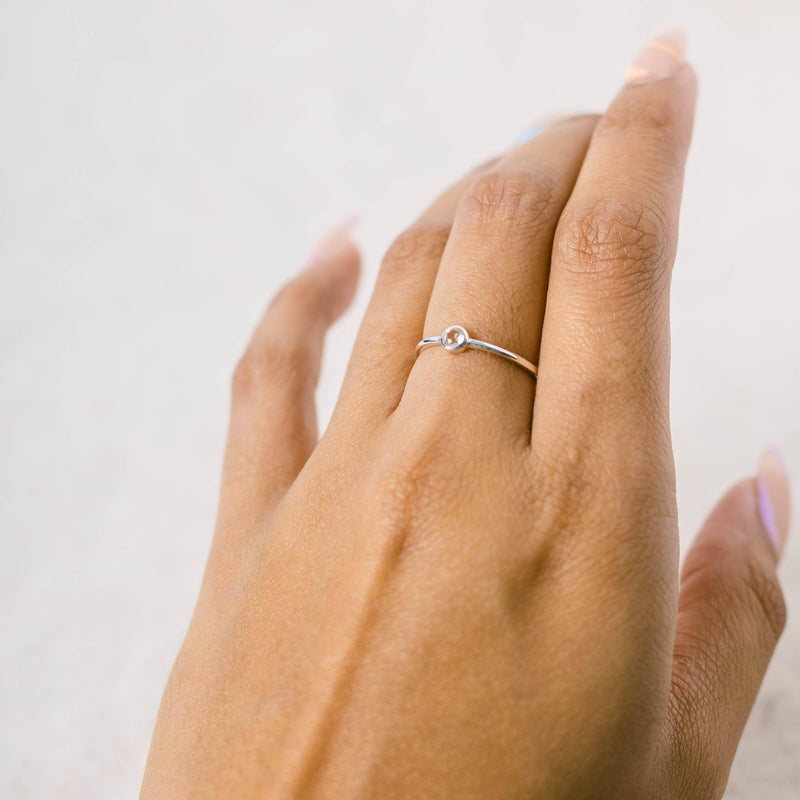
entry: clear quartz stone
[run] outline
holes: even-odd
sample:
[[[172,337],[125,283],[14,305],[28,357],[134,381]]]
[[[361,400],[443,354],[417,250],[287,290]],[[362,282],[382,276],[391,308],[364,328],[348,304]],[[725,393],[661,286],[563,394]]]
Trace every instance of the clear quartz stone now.
[[[451,326],[445,330],[441,337],[442,344],[447,350],[454,351],[461,349],[465,346],[468,340],[468,335],[465,329],[459,326]]]

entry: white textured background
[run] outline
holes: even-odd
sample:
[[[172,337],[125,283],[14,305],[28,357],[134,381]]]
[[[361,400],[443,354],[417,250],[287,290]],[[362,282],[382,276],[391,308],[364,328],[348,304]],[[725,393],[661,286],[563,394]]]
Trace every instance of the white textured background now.
[[[662,4],[637,0],[322,2],[5,0],[0,11],[0,249],[0,795],[4,798],[119,798],[136,796],[160,693],[193,607],[212,526],[232,367],[266,301],[318,236],[356,210],[367,268],[356,308],[332,331],[321,391],[321,418],[326,422],[382,250],[435,192],[470,166],[507,146],[533,119],[553,112],[603,109],[639,45],[666,24],[683,22],[692,34],[691,56],[701,76],[701,102],[687,180],[681,243],[674,281],[673,419],[684,548],[709,505],[728,483],[752,470],[762,444],[777,443],[800,475],[800,338],[798,246],[800,6],[795,0],[690,0]],[[734,765],[728,798],[800,798],[800,547],[794,542],[782,567],[791,617]]]

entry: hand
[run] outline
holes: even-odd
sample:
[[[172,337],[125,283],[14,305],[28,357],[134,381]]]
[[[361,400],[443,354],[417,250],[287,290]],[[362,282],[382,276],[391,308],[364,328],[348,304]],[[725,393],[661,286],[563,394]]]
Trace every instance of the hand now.
[[[710,514],[679,575],[675,488],[668,413],[669,281],[675,249],[683,167],[690,137],[697,84],[674,31],[646,47],[606,114],[565,119],[450,187],[388,250],[329,427],[318,443],[313,396],[326,328],[349,306],[360,260],[345,232],[337,232],[272,303],[235,372],[231,421],[215,537],[194,618],[164,694],[141,794],[142,798],[565,798],[718,798],[722,795],[733,754],[786,616],[775,567],[788,527],[788,485],[776,457],[765,455],[758,475],[734,486]],[[517,366],[491,353],[428,348],[415,359],[415,343],[453,324],[539,363],[539,383]]]

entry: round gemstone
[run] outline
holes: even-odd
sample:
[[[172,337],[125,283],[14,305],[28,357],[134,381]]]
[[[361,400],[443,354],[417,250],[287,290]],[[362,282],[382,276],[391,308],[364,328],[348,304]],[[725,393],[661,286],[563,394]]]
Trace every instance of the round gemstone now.
[[[457,351],[462,349],[467,345],[469,338],[467,331],[462,326],[450,326],[441,334],[441,341],[444,348],[450,351]]]

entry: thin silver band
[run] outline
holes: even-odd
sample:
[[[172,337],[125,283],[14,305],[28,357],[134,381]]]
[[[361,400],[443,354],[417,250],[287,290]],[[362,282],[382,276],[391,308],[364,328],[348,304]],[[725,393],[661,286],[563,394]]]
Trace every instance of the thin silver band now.
[[[470,337],[466,329],[460,326],[449,326],[441,335],[422,339],[416,346],[417,356],[424,349],[431,346],[438,345],[451,352],[458,352],[470,348],[483,350],[498,355],[511,361],[524,369],[537,379],[538,373],[538,367],[519,355],[503,348],[484,341],[477,340]]]

